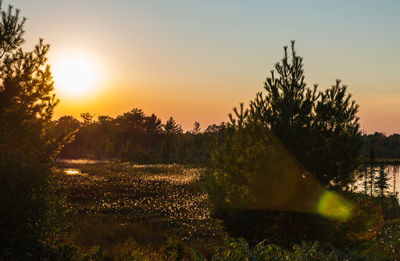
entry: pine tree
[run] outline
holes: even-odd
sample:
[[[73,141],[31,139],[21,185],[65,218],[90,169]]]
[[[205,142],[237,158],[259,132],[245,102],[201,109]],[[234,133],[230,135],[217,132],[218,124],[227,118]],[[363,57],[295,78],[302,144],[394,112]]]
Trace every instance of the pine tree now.
[[[373,147],[369,149],[369,166],[370,164],[369,173],[369,180],[370,192],[370,196],[373,196],[374,185],[375,181],[375,151]]]
[[[368,170],[366,162],[364,162],[363,167],[363,174],[364,180],[363,184],[364,188],[364,194],[367,195],[368,191]]]
[[[339,186],[343,187],[353,181],[352,173],[359,166],[358,157],[360,146],[360,134],[357,114],[358,106],[347,91],[347,85],[341,85],[340,79],[330,88],[322,92],[317,90],[317,84],[310,89],[305,82],[303,66],[303,58],[297,55],[292,41],[290,58],[287,47],[284,47],[284,56],[281,61],[275,65],[276,74],[271,70],[271,76],[267,78],[264,86],[266,93],[258,93],[255,100],[250,103],[249,117],[254,121],[262,122],[287,148],[303,165],[306,169],[312,172],[321,184],[325,186]]]
[[[70,133],[57,136],[51,130],[53,112],[58,101],[53,93],[54,87],[50,67],[47,63],[47,55],[50,47],[40,39],[33,51],[25,52],[20,48],[23,40],[25,18],[20,18],[19,11],[10,6],[6,11],[1,10],[0,33],[0,207],[0,259],[6,250],[12,255],[11,259],[21,260],[38,258],[25,255],[35,253],[35,249],[43,243],[43,239],[50,237],[53,231],[56,217],[55,203],[51,188],[50,178],[51,174],[51,161],[59,150],[64,142],[71,138]]]
[[[164,125],[164,129],[167,134],[181,134],[183,132],[182,127],[178,124],[176,122],[173,118],[174,117],[170,117]]]
[[[393,168],[393,195],[395,195],[397,197],[398,192],[396,190],[396,184],[397,176],[399,172],[399,167],[398,165],[394,165]]]
[[[276,226],[276,222],[266,223],[269,216],[274,222],[287,214],[296,229],[284,234],[292,234],[304,238],[304,234],[298,232],[298,228],[316,223],[312,214],[306,218],[298,218],[297,213],[315,213],[315,200],[319,200],[322,192],[328,187],[344,188],[353,181],[353,172],[359,165],[358,159],[360,144],[360,134],[357,114],[358,106],[347,92],[347,87],[338,81],[330,88],[322,92],[317,90],[317,85],[309,89],[305,82],[302,59],[296,54],[293,41],[290,55],[287,47],[284,47],[284,56],[266,80],[264,87],[266,92],[258,93],[247,110],[242,103],[229,116],[230,120],[224,133],[224,139],[215,146],[211,152],[211,160],[204,178],[211,208],[214,214],[224,220],[226,225],[236,233],[269,235],[271,231],[267,228],[274,225],[283,231],[285,227]],[[309,227],[308,232],[316,229]]]
[[[380,164],[379,169],[378,175],[375,178],[375,191],[378,196],[382,199],[384,198],[387,191],[390,186],[389,183],[388,171],[387,171],[385,166],[382,164]]]

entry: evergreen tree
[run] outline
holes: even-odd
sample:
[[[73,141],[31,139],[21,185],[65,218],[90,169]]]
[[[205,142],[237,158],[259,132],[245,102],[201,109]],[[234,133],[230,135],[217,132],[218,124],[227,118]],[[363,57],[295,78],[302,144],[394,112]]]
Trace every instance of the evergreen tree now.
[[[329,89],[322,92],[317,90],[317,86],[307,87],[303,70],[302,58],[297,55],[292,41],[290,58],[287,47],[284,47],[284,58],[275,65],[276,72],[272,71],[264,86],[267,93],[258,93],[247,110],[242,103],[229,116],[230,122],[227,126],[223,139],[211,150],[211,160],[206,172],[205,182],[210,204],[214,214],[223,219],[227,229],[246,237],[267,237],[274,233],[278,235],[293,236],[295,240],[310,236],[317,226],[325,224],[320,217],[314,215],[316,204],[327,187],[336,187],[343,189],[353,181],[353,171],[358,167],[359,145],[360,134],[357,114],[358,106],[347,92],[347,88],[338,81]],[[320,230],[332,232],[331,228],[326,227]],[[276,223],[286,217],[288,222]]]
[[[172,118],[174,117],[170,117],[164,125],[164,129],[167,134],[181,134],[183,131],[180,125],[176,123],[176,121]]]
[[[294,47],[294,41],[292,42],[290,58],[286,47],[284,47],[284,56],[280,63],[275,64],[276,76],[273,70],[271,76],[267,78],[264,86],[266,93],[258,93],[255,100],[251,101],[248,117],[265,125],[303,165],[306,169],[313,173],[320,183],[325,186],[339,186],[343,187],[353,181],[352,173],[359,165],[358,159],[360,144],[360,134],[357,113],[358,105],[351,99],[351,95],[346,93],[347,86],[341,85],[339,80],[329,89],[317,92],[317,84],[309,89],[305,82],[302,58],[296,54]]]
[[[369,167],[370,165],[369,172],[369,180],[370,192],[370,196],[373,196],[374,185],[375,181],[375,152],[374,148],[370,148],[369,153]]]
[[[368,171],[367,164],[368,163],[364,162],[363,167],[363,177],[364,179],[363,184],[364,190],[364,194],[367,195],[368,191]]]
[[[378,196],[382,199],[385,197],[385,194],[390,186],[389,183],[389,181],[388,172],[383,164],[380,164],[379,169],[378,175],[375,178],[375,191]]]
[[[393,195],[395,195],[397,197],[398,192],[396,190],[396,184],[397,176],[399,172],[399,167],[398,165],[394,165],[393,168]]]
[[[47,55],[49,48],[41,39],[32,52],[24,52],[20,47],[23,42],[23,38],[25,18],[20,19],[19,10],[15,10],[10,6],[7,11],[1,11],[0,34],[0,207],[0,259],[6,258],[2,254],[10,254],[14,260],[40,259],[28,255],[43,246],[43,240],[50,237],[53,231],[56,217],[54,196],[51,192],[51,161],[64,142],[71,138],[71,133],[55,136],[51,126],[51,118],[58,101],[52,93],[54,88],[50,68],[47,62]]]

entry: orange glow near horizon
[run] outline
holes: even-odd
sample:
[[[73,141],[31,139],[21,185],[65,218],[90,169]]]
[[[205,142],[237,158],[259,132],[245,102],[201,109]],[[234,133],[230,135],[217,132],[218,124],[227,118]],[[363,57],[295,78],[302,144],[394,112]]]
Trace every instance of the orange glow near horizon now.
[[[191,130],[195,121],[200,122],[202,131],[210,124],[218,124],[229,119],[227,115],[232,111],[232,108],[242,102],[246,104],[253,98],[250,92],[244,99],[239,96],[231,96],[226,99],[220,100],[220,95],[210,96],[202,94],[195,96],[186,94],[182,92],[172,96],[168,95],[168,92],[163,92],[158,88],[152,86],[136,87],[115,84],[97,85],[90,93],[77,97],[60,92],[56,89],[57,97],[61,100],[60,104],[56,107],[54,118],[56,119],[65,115],[71,115],[79,119],[81,113],[88,112],[94,116],[107,115],[115,117],[136,108],[142,109],[146,115],[154,114],[163,120],[164,123],[171,115],[182,126],[184,130]],[[359,114],[361,126],[361,131],[364,133],[383,132],[388,135],[395,133],[399,133],[400,131],[394,123],[400,121],[400,115],[396,116],[396,121],[394,122],[390,119],[392,112],[400,110],[400,95],[387,94],[375,95],[369,95],[355,94],[353,97],[360,106]],[[263,88],[253,88],[254,92]]]
[[[60,101],[55,110],[54,118],[56,119],[62,116],[70,115],[80,120],[80,113],[88,112],[93,115],[96,120],[98,116],[107,115],[114,117],[130,111],[135,108],[142,109],[146,115],[154,114],[164,122],[171,116],[182,126],[184,130],[191,130],[195,121],[200,122],[202,131],[212,124],[218,124],[228,119],[227,115],[235,105],[228,101],[218,101],[216,97],[208,97],[204,94],[197,97],[192,97],[183,94],[170,96],[168,94],[150,86],[146,86],[141,88],[114,84],[110,84],[104,87],[100,87],[101,91],[80,99],[74,99],[68,96],[63,96],[56,91],[56,94]]]

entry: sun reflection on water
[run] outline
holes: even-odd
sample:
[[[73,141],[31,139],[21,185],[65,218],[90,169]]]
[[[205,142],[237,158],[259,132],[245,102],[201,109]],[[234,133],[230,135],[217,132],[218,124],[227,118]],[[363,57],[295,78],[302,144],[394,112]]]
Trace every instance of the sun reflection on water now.
[[[68,175],[78,175],[85,176],[88,174],[82,173],[79,169],[75,169],[69,168],[68,169],[64,169],[64,173]]]

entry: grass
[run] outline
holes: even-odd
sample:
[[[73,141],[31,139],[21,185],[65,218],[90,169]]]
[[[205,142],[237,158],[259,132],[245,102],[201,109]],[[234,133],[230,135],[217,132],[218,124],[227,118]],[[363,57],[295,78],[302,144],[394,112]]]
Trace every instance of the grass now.
[[[178,255],[191,256],[186,260],[203,260],[212,256],[214,260],[398,260],[400,245],[400,219],[386,220],[385,226],[377,235],[363,243],[355,249],[342,251],[313,242],[293,246],[293,249],[283,249],[277,246],[261,243],[253,248],[248,246],[246,241],[229,239],[218,221],[211,217],[207,205],[207,196],[201,188],[201,169],[177,164],[163,165],[135,165],[124,162],[57,162],[57,192],[65,197],[66,221],[69,228],[66,237],[67,242],[77,246],[82,252],[94,255],[111,256],[116,260],[180,260]],[[65,173],[65,169],[77,170],[72,176]]]
[[[168,165],[135,165],[120,162],[84,163],[58,162],[57,167],[57,185],[59,194],[65,196],[65,207],[67,211],[66,221],[70,224],[67,239],[84,251],[100,246],[105,252],[112,253],[114,249],[128,240],[134,241],[140,246],[156,251],[163,249],[171,238],[182,241],[186,246],[195,247],[201,253],[205,255],[213,251],[216,245],[223,242],[225,235],[217,221],[211,218],[207,206],[207,196],[202,190],[200,184],[200,177],[201,169],[172,164]],[[81,174],[69,175],[65,174],[64,169],[79,169]]]

